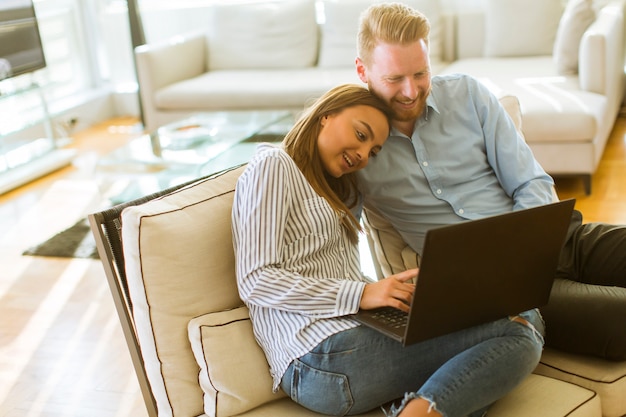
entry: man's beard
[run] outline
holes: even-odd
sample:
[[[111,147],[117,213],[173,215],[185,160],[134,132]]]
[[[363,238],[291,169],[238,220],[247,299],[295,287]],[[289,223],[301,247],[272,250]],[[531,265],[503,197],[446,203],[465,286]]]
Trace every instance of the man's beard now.
[[[404,108],[400,103],[402,102],[393,98],[389,104],[392,109],[393,115],[393,119],[399,121],[405,122],[409,121],[413,121],[420,117],[424,111],[426,107],[426,101],[429,92],[426,92],[419,95],[414,106],[409,109]]]
[[[378,93],[378,91],[374,88],[370,82],[368,82],[368,89],[381,99],[383,99],[392,112],[392,119],[398,121],[403,122],[414,121],[421,116],[426,107],[426,100],[432,88],[429,86],[428,90],[423,92],[421,89],[415,106],[409,109],[407,109],[398,104],[402,102],[394,97],[385,100],[384,95]]]

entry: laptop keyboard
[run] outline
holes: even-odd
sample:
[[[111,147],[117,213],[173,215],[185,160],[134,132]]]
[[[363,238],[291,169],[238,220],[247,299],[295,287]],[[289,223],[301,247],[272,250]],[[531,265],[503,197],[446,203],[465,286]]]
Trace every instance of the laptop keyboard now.
[[[372,313],[372,317],[388,326],[395,328],[401,328],[406,327],[408,320],[408,314],[400,310],[394,308],[388,307],[390,308],[384,308]]]

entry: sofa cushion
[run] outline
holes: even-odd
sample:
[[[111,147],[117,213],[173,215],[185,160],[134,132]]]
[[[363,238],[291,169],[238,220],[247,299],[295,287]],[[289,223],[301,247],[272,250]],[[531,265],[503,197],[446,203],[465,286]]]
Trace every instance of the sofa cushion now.
[[[254,338],[251,321],[246,307],[240,307],[235,309],[208,314],[192,319],[188,325],[189,337],[194,355],[200,367],[199,381],[204,394],[204,407],[206,415],[220,417],[228,417],[242,413],[263,404],[285,396],[284,392],[272,393],[272,380],[264,353]]]
[[[474,76],[494,91],[504,90],[518,97],[521,105],[524,137],[531,146],[536,143],[589,143],[595,138],[598,127],[602,122],[608,101],[605,96],[581,90],[577,76],[557,76],[551,56],[536,56],[534,57],[497,58],[472,58],[456,61],[445,69],[444,73],[462,72]]]
[[[183,109],[195,111],[242,109],[292,108],[303,109],[303,103],[308,104],[336,85],[343,83],[356,83],[361,84],[354,66],[347,68],[322,68],[235,70],[210,71],[200,76],[172,84],[155,92],[155,101],[161,110],[178,110]]]
[[[580,42],[585,31],[595,19],[595,12],[593,8],[591,0],[569,0],[563,15],[560,20],[554,45],[553,55],[557,68],[558,74],[574,74],[578,73],[578,58]]]
[[[356,45],[360,16],[365,9],[378,1],[372,0],[321,0],[324,12],[324,21],[321,25],[321,43],[318,66],[323,67],[347,67],[354,68],[357,51]],[[402,2],[418,10],[428,17],[431,23],[430,44],[430,59],[435,63],[441,61],[442,57],[441,10],[440,0],[403,0]]]
[[[561,0],[486,0],[485,7],[485,36],[484,55],[489,57],[551,55],[558,25],[562,12]]]
[[[549,348],[545,348],[540,362],[534,373],[560,379],[592,390],[599,394],[602,400],[602,416],[607,417],[620,417],[626,415],[626,366],[626,362],[615,362],[589,356],[572,354]]]
[[[321,67],[354,67],[357,54],[356,45],[360,14],[372,3],[367,0],[323,0],[321,3],[324,10],[324,20],[320,26],[320,48],[318,64]]]
[[[225,69],[268,68],[300,68],[314,65],[317,59],[318,35],[314,0],[272,0],[261,2],[250,0],[233,2],[225,1],[210,5],[207,28],[208,66],[209,70]]]
[[[488,410],[488,417],[522,417],[537,416],[546,417],[551,416],[584,417],[601,416],[601,403],[600,398],[595,392],[573,384],[569,384],[559,380],[535,374],[531,374],[517,386],[514,390],[498,401]]]
[[[198,366],[190,348],[187,327],[190,320],[206,313],[235,308],[242,305],[237,291],[230,219],[235,183],[243,167],[210,180],[201,180],[193,185],[144,204],[127,208],[122,212],[122,236],[128,285],[133,302],[133,316],[148,378],[161,415],[199,415],[203,413],[203,394],[198,383]]]
[[[581,387],[551,378],[537,375],[529,375],[513,390],[493,405],[488,412],[488,417],[527,417],[531,416],[552,417],[601,417],[599,397],[593,392]],[[241,417],[322,417],[322,415],[304,409],[289,399],[285,398],[280,400],[265,404],[240,416]],[[377,409],[360,416],[362,417],[376,417],[385,415],[382,410]]]

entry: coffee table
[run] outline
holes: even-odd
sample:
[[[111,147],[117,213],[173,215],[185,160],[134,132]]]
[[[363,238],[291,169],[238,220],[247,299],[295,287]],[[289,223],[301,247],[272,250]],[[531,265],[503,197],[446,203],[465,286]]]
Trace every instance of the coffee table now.
[[[97,168],[98,174],[112,179],[123,178],[128,180],[124,188],[111,197],[113,204],[133,200],[142,196],[168,188],[248,161],[260,142],[280,142],[294,123],[297,115],[293,111],[281,110],[265,110],[261,111],[228,111],[200,113],[164,126],[149,134],[143,135],[100,159]]]

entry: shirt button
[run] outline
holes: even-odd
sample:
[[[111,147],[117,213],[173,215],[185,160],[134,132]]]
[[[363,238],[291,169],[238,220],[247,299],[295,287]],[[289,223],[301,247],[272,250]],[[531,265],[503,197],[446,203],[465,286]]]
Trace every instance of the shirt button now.
[[[437,189],[436,192],[438,194],[442,194],[442,190],[441,189]]]
[[[460,214],[464,214],[464,209],[459,209],[458,212]]]
[[[427,167],[429,165],[427,161],[424,161],[423,164],[424,167]]]

